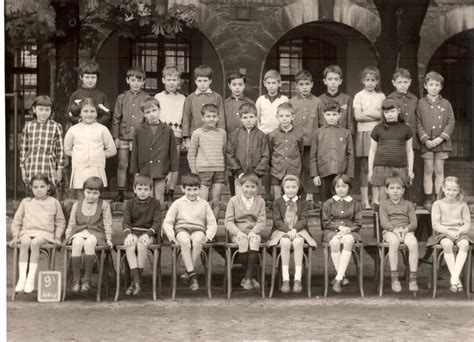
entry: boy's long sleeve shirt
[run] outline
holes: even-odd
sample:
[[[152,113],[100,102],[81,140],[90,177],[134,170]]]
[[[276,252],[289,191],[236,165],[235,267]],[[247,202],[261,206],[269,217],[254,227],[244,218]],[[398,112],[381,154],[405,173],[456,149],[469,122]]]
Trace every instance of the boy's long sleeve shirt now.
[[[210,129],[202,127],[193,132],[190,143],[188,153],[188,160],[191,171],[194,173],[210,171],[225,171],[225,157],[227,134],[222,128],[216,128]]]
[[[229,135],[242,125],[239,110],[240,106],[244,103],[250,103],[254,104],[253,100],[245,96],[240,98],[236,98],[231,96],[224,100],[225,120],[225,128],[228,135]]]
[[[299,131],[303,134],[304,140],[304,146],[310,146],[312,141],[312,137],[315,131],[318,127],[319,116],[323,109],[323,102],[317,97],[312,94],[308,96],[304,97],[299,94],[290,99],[289,101],[292,105],[295,111],[295,117],[293,121],[293,125],[297,131]]]
[[[320,95],[319,98],[322,102],[322,108],[330,101],[335,101],[340,105],[341,111],[341,117],[339,121],[339,126],[346,128],[350,130],[351,134],[353,134],[355,130],[354,127],[353,109],[352,100],[350,96],[344,93],[340,92],[333,94],[326,92]],[[322,110],[319,114],[319,118],[318,122],[320,127],[326,124],[323,114]]]
[[[381,201],[379,209],[380,222],[381,226],[384,230],[391,231],[398,227],[407,228],[411,232],[415,231],[417,227],[417,222],[414,205],[410,202],[403,199],[396,203],[389,199]]]
[[[121,138],[119,139],[132,141],[135,130],[140,127],[144,120],[143,113],[141,109],[141,105],[150,95],[144,91],[139,91],[138,93],[134,93],[130,90],[128,90],[118,96],[115,105],[112,122],[111,132],[114,139]]]
[[[202,127],[202,119],[201,108],[206,104],[215,104],[218,108],[219,121],[217,126],[221,128],[225,128],[225,121],[224,106],[222,98],[218,93],[210,89],[206,92],[200,92],[197,90],[189,95],[185,100],[183,110],[182,133],[183,138],[190,138],[196,129]]]

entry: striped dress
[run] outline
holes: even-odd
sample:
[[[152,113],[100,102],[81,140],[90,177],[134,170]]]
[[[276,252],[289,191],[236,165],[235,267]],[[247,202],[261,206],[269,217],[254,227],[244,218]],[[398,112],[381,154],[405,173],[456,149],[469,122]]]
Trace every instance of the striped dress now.
[[[20,168],[24,168],[29,181],[36,174],[41,173],[47,175],[52,182],[56,184],[56,170],[63,168],[64,158],[64,150],[62,134],[63,134],[62,126],[53,120],[49,120],[45,123],[39,123],[36,119],[26,123],[23,130],[22,139],[20,150]]]

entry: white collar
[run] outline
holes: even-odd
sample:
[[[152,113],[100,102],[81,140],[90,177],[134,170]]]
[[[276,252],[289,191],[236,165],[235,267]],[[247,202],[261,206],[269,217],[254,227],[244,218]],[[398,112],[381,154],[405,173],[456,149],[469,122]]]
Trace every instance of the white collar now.
[[[198,202],[200,199],[199,195],[198,197],[197,195],[196,200],[192,201],[193,200],[188,199],[186,195],[184,195],[182,196],[183,200],[190,202],[191,203],[193,203]]]
[[[348,203],[352,201],[354,199],[349,195],[348,195],[344,197],[343,198],[337,195],[334,195],[332,198],[336,201],[344,200],[344,201],[348,202]]]
[[[252,201],[252,203],[255,197],[247,198],[242,192],[241,197],[244,202]]]
[[[290,200],[285,193],[283,196],[282,196],[285,201],[286,202],[290,201]],[[291,200],[292,202],[296,203],[298,199],[298,196],[296,196],[292,199]]]
[[[212,94],[212,90],[209,88],[204,92],[202,92],[198,89],[195,90],[195,94],[197,95],[202,94]]]

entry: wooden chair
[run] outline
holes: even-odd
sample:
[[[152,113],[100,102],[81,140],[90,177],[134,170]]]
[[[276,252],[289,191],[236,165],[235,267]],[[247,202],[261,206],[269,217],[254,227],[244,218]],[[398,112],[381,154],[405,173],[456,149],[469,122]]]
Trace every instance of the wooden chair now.
[[[440,266],[441,260],[444,253],[443,248],[440,243],[432,246],[432,297],[436,298],[437,291],[438,269]],[[472,262],[472,252],[473,248],[470,243],[466,261],[464,265],[464,290],[466,291],[466,295],[467,299],[470,299],[470,292],[471,287],[470,282],[471,282]],[[453,252],[456,253],[460,250],[457,245],[453,245]]]
[[[104,270],[106,270],[105,275],[105,281],[107,296],[109,295],[110,288],[110,284],[108,270],[109,266],[113,266],[113,262],[111,252],[111,248],[107,246],[96,246],[95,250],[96,252],[96,259],[99,273],[98,280],[96,297],[96,301],[99,302],[101,301],[101,294],[102,284],[104,276]],[[68,273],[71,266],[71,261],[72,245],[67,245],[63,247],[64,249],[64,261],[63,284],[63,293],[62,300],[65,302],[68,285]]]
[[[304,252],[303,257],[304,269],[306,270],[305,274],[306,282],[307,294],[308,298],[311,298],[311,287],[312,265],[312,251],[317,249],[313,247],[306,243],[303,246],[303,250]],[[272,298],[274,290],[275,283],[275,279],[279,272],[280,266],[281,252],[281,248],[279,244],[271,247],[272,263],[271,285],[270,287],[269,298]],[[279,277],[279,284],[278,289],[281,285],[281,277]],[[293,251],[293,246],[291,246],[291,251]]]
[[[152,288],[153,300],[156,301],[157,293],[157,279],[158,281],[158,293],[161,294],[162,285],[161,270],[161,243],[151,244],[153,245],[148,246],[148,250],[152,255]],[[120,289],[122,265],[123,263],[124,269],[124,288],[127,288],[129,281],[129,268],[125,252],[122,256],[122,251],[126,251],[126,247],[123,245],[115,246],[116,253],[116,289],[114,301],[118,301],[120,293]]]
[[[225,263],[224,287],[227,287],[227,298],[230,299],[232,291],[232,270],[235,264],[236,264],[235,260],[238,254],[238,244],[233,242],[228,231],[225,229],[225,241],[224,245],[226,254]],[[265,298],[265,281],[266,243],[261,243],[258,255],[259,255],[259,259],[261,286],[261,294],[262,298]]]
[[[40,252],[40,256],[43,255],[46,257],[48,269],[51,270],[55,270],[56,256],[57,250],[61,247],[59,245],[48,243],[45,244],[41,245]],[[13,250],[13,287],[11,300],[14,301],[16,296],[15,288],[17,280],[18,272],[19,255],[20,245],[18,244],[12,248]]]
[[[354,242],[352,249],[352,254],[356,267],[358,281],[358,285],[361,297],[364,297],[363,282],[363,257],[364,243],[360,242]],[[327,242],[323,242],[324,262],[324,297],[327,297],[329,282],[329,264],[330,244]]]

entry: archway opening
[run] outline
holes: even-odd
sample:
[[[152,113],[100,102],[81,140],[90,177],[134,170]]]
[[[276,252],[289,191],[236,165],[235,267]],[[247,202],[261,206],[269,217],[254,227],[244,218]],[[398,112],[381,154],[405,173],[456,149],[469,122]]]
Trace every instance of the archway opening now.
[[[288,96],[296,95],[296,85],[294,81],[294,77],[298,70],[307,69],[312,73],[314,82],[313,94],[319,95],[326,91],[323,81],[323,71],[326,66],[336,64],[342,68],[344,81],[340,90],[352,95],[361,89],[359,74],[366,65],[378,65],[374,46],[363,34],[351,27],[344,24],[333,22],[311,22],[299,26],[289,31],[275,43],[266,59],[264,70],[273,69],[279,70],[282,76],[282,93]]]
[[[456,125],[452,138],[454,150],[451,157],[468,158],[474,159],[472,154],[474,150],[474,141],[472,137],[474,133],[474,126],[473,119],[474,103],[473,99],[474,95],[473,77],[474,73],[474,28],[457,34],[445,41],[436,51],[431,58],[426,71],[438,71],[444,78],[444,85],[441,94],[451,102],[456,120]]]

